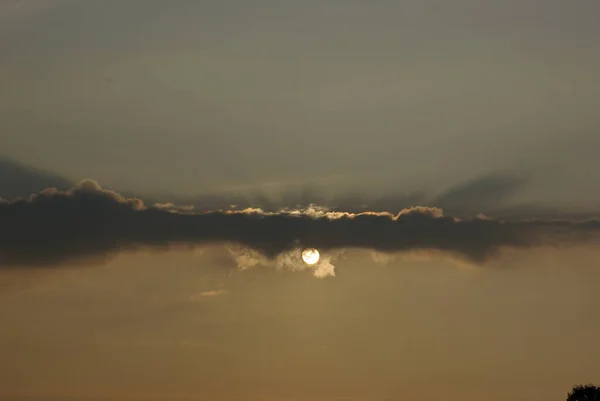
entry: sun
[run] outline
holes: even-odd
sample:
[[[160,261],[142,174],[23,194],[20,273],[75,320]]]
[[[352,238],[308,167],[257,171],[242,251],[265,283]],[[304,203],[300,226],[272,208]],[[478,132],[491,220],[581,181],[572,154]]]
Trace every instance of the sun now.
[[[318,250],[313,248],[308,248],[303,250],[302,254],[302,258],[305,263],[309,265],[314,265],[319,262],[320,255]]]

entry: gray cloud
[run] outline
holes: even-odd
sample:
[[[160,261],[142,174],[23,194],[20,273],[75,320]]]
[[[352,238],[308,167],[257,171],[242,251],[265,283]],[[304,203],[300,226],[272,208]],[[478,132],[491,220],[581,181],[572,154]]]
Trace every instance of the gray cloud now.
[[[0,197],[11,198],[28,196],[50,187],[66,190],[72,188],[75,183],[63,177],[34,168],[2,156],[0,156]]]
[[[235,209],[258,208],[270,211],[275,211],[287,208],[307,208],[314,204],[325,205],[331,210],[359,213],[367,211],[383,211],[396,212],[419,205],[430,205],[443,209],[445,214],[455,217],[467,218],[481,213],[498,219],[515,220],[535,218],[542,219],[563,219],[582,220],[597,216],[598,211],[587,209],[562,209],[552,206],[552,200],[550,205],[530,200],[523,202],[521,195],[534,180],[531,174],[490,173],[453,186],[445,190],[403,189],[389,188],[387,194],[380,194],[368,191],[332,191],[325,186],[295,186],[291,185],[280,188],[280,194],[275,195],[259,191],[242,191],[199,195],[194,197],[162,196],[152,198],[152,203],[162,203],[168,200],[180,205],[193,205],[196,211],[202,212],[234,206]]]
[[[276,211],[287,208],[307,208],[314,204],[325,205],[328,209],[356,213],[367,211],[386,211],[395,212],[418,205],[431,205],[443,209],[446,215],[465,218],[482,213],[498,219],[522,219],[533,218],[546,219],[561,218],[578,220],[585,219],[599,215],[595,210],[566,210],[530,201],[524,203],[518,198],[534,180],[533,174],[522,173],[518,175],[497,172],[483,175],[471,180],[454,185],[440,192],[434,189],[427,191],[417,188],[390,188],[384,195],[369,191],[345,191],[317,185],[279,185],[276,190],[243,188],[226,192],[208,193],[195,196],[180,196],[176,194],[160,195],[155,194],[142,196],[126,189],[119,189],[120,194],[144,199],[145,202],[167,210],[205,212],[217,209],[235,209],[258,208],[268,211]],[[65,191],[75,186],[75,182],[52,172],[46,171],[0,156],[0,198],[12,199],[18,197],[26,197],[52,187]]]
[[[0,205],[0,259],[4,265],[51,265],[91,257],[104,257],[112,252],[143,246],[195,245],[217,243],[235,243],[249,248],[268,258],[275,258],[291,250],[303,247],[315,247],[325,251],[343,248],[360,248],[383,252],[396,252],[418,250],[433,250],[445,252],[479,263],[493,257],[504,248],[529,248],[541,245],[571,244],[594,239],[600,231],[599,221],[537,220],[503,222],[483,217],[460,219],[444,216],[441,209],[426,207],[415,207],[395,213],[381,212],[332,212],[319,209],[293,210],[266,212],[259,209],[231,210],[196,213],[146,206],[140,199],[123,196],[113,191],[103,189],[93,181],[84,181],[78,187],[68,191],[49,189],[27,200],[3,201]]]
[[[526,178],[499,174],[491,174],[493,175],[484,176],[456,186],[438,196],[434,203],[453,215],[458,214],[462,214],[475,211],[479,208],[484,208],[479,212],[487,212],[504,207],[512,194],[513,195],[526,184]]]

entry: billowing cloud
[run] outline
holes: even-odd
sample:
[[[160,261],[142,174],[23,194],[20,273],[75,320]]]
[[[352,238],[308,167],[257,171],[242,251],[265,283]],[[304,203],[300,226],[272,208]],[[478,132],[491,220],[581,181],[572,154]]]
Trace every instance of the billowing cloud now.
[[[304,247],[314,247],[326,252],[348,248],[359,248],[388,253],[428,250],[447,253],[478,264],[495,256],[504,248],[525,249],[543,245],[567,245],[593,240],[600,234],[600,223],[596,220],[579,221],[555,220],[500,221],[480,216],[468,219],[445,217],[441,209],[429,207],[413,207],[396,213],[380,212],[330,212],[319,208],[266,212],[259,209],[225,210],[201,213],[164,207],[146,206],[142,200],[124,196],[103,188],[88,179],[70,191],[46,190],[25,200],[3,201],[0,205],[0,260],[3,265],[52,265],[87,257],[103,257],[112,252],[144,246],[197,245],[224,243],[236,244],[246,251],[232,253],[240,267],[251,267],[263,259],[287,266],[292,253]],[[324,258],[316,271],[323,276],[335,274],[331,262]],[[301,259],[293,255],[294,265]]]
[[[299,271],[310,270],[315,277],[320,278],[331,277],[335,276],[335,267],[332,261],[342,252],[329,252],[326,254],[322,254],[318,262],[314,265],[310,266],[303,262],[300,248],[296,248],[281,252],[277,256],[270,258],[260,252],[244,246],[235,246],[227,249],[240,270],[244,270],[258,266],[271,266],[278,270],[295,271]]]
[[[249,209],[256,208],[272,212],[291,208],[315,212],[331,210],[359,213],[367,211],[397,211],[409,208],[414,205],[433,205],[444,210],[444,214],[455,217],[466,218],[482,213],[500,219],[520,219],[527,218],[550,219],[556,218],[571,219],[584,219],[593,216],[600,216],[600,212],[586,208],[558,209],[550,205],[529,200],[524,204],[518,193],[527,187],[534,179],[533,173],[523,173],[515,175],[497,172],[482,175],[474,179],[460,182],[447,188],[432,188],[427,191],[413,189],[403,193],[393,189],[384,195],[362,189],[346,192],[342,189],[332,190],[324,186],[313,186],[281,184],[275,194],[260,188],[243,188],[238,191],[207,193],[189,197],[173,195],[147,195],[143,197],[146,204],[159,208],[176,212],[184,212],[195,211],[199,213],[225,208],[236,209]],[[41,170],[0,155],[0,198],[13,199],[17,197],[26,197],[52,187],[62,190],[67,190],[73,187],[75,183],[54,173]],[[119,191],[131,197],[137,197],[136,193]]]

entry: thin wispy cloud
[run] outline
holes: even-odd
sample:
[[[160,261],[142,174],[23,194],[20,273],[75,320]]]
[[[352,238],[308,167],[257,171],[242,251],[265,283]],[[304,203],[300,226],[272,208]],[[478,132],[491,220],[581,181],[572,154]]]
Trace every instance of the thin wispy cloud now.
[[[211,290],[202,292],[195,294],[190,297],[190,301],[195,302],[201,301],[208,298],[212,298],[224,295],[228,293],[230,291],[219,289],[215,290]]]

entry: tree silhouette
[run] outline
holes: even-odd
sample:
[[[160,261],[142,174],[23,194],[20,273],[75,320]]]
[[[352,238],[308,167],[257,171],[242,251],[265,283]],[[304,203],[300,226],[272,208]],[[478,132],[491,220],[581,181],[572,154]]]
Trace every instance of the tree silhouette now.
[[[600,401],[600,387],[591,384],[585,385],[578,385],[573,387],[572,391],[568,393],[567,401]]]

